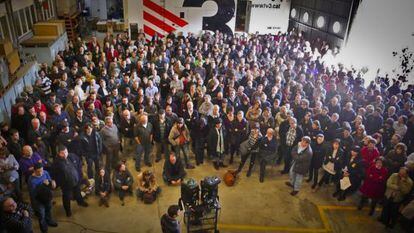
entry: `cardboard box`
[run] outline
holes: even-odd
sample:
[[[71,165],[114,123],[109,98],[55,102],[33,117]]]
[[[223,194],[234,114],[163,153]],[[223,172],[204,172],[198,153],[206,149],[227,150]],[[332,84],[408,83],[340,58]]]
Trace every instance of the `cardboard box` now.
[[[33,29],[34,35],[39,36],[59,36],[64,33],[65,29],[64,24],[59,23],[41,22],[33,25]]]
[[[65,20],[53,19],[51,19],[46,22],[51,23],[61,24],[61,26],[65,31]]]
[[[9,54],[6,58],[8,65],[10,75],[11,74],[13,74],[19,69],[20,65],[20,59],[19,55],[18,50],[13,50],[13,52]]]
[[[6,56],[10,54],[12,51],[13,53],[13,46],[11,41],[7,39],[5,40],[0,40],[0,56]]]

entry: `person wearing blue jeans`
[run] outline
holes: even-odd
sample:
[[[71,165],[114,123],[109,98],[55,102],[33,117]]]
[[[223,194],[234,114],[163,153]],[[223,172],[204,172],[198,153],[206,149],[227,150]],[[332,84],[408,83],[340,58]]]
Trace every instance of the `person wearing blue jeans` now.
[[[52,193],[51,189],[56,188],[56,183],[51,178],[48,172],[43,170],[43,164],[39,163],[35,165],[33,174],[29,177],[28,184],[31,202],[33,209],[39,220],[39,224],[41,232],[44,233],[48,232],[48,226],[57,227],[58,224],[52,219],[51,208],[52,210]]]
[[[147,166],[150,167],[152,166],[150,159],[152,148],[153,132],[153,128],[152,124],[148,121],[148,116],[146,115],[141,115],[139,119],[139,123],[135,129],[135,139],[137,144],[135,166],[136,170],[139,171],[141,170],[141,162],[142,154],[144,154],[144,161]]]
[[[309,171],[310,164],[312,157],[312,150],[310,146],[311,138],[305,135],[297,145],[293,147],[291,154],[292,158],[292,163],[289,174],[290,176],[290,182],[286,182],[286,185],[293,188],[293,190],[290,194],[293,196],[297,195],[300,189],[303,179],[304,175]]]

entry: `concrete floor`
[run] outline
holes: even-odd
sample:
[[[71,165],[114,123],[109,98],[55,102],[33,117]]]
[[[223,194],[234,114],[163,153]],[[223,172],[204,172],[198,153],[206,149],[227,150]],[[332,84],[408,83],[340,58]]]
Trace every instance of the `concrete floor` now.
[[[288,177],[279,173],[280,167],[275,167],[268,166],[266,178],[264,183],[259,183],[258,172],[258,165],[250,178],[245,177],[247,165],[234,187],[227,187],[223,182],[219,186],[219,194],[222,207],[219,218],[219,226],[220,232],[234,233],[239,232],[336,232],[373,232],[377,233],[386,232],[402,232],[397,229],[393,231],[388,231],[375,219],[380,214],[378,210],[373,217],[369,217],[366,210],[356,211],[357,195],[343,202],[339,202],[330,196],[334,190],[333,186],[323,188],[317,193],[312,193],[309,184],[304,183],[301,192],[295,197],[290,196],[290,189],[284,184]],[[133,196],[126,197],[125,206],[121,206],[120,202],[116,194],[112,194],[109,208],[98,206],[98,199],[94,196],[89,196],[87,200],[90,206],[86,208],[78,207],[74,201],[72,204],[73,216],[69,218],[65,216],[61,201],[60,191],[56,191],[53,213],[59,224],[59,228],[50,228],[49,233],[103,232],[124,233],[157,233],[161,232],[159,220],[170,204],[176,204],[180,196],[180,187],[174,187],[166,186],[162,180],[158,179],[162,189],[160,196],[155,203],[148,205],[144,204]],[[205,177],[215,175],[222,178],[227,169],[215,170],[209,161],[203,165],[192,170],[188,170],[188,177],[195,178],[198,182]],[[163,161],[150,168],[155,172],[157,178],[161,178]],[[133,175],[138,175],[134,168],[134,161],[129,157],[128,166]],[[236,168],[239,161],[238,157],[235,163],[228,168]],[[39,232],[36,221],[35,226],[35,232]],[[185,232],[183,223],[182,222],[183,232]]]

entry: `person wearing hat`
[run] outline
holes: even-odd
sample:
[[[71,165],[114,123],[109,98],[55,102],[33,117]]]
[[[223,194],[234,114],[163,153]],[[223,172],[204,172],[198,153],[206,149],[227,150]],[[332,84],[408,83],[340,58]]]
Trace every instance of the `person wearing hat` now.
[[[292,150],[291,149],[292,162],[290,167],[289,174],[290,181],[285,183],[294,190],[290,193],[293,197],[298,194],[303,180],[304,175],[309,171],[309,169],[312,157],[312,149],[310,145],[311,141],[310,137],[304,136],[298,144],[294,146]]]
[[[38,218],[39,222],[40,229],[42,233],[48,233],[48,226],[55,227],[59,225],[52,219],[52,189],[56,189],[56,184],[54,180],[52,180],[48,172],[43,169],[43,163],[35,163],[33,172],[28,181],[28,185],[31,203],[34,212]]]
[[[183,118],[178,118],[176,122],[172,127],[169,133],[168,140],[172,146],[173,149],[179,158],[180,156],[181,151],[184,155],[184,159],[186,166],[187,169],[192,169],[195,167],[190,163],[189,158],[189,144],[191,141],[191,139],[189,131],[185,123]]]
[[[209,133],[207,141],[207,148],[209,155],[213,157],[214,163],[214,167],[217,171],[220,167],[227,167],[223,162],[224,158],[225,146],[225,133],[223,128],[222,127],[222,122],[221,118],[216,118],[214,121],[214,127],[212,127]]]
[[[349,158],[345,159],[343,169],[342,168],[338,175],[338,179],[336,182],[336,191],[333,196],[338,198],[338,201],[342,201],[346,199],[346,196],[352,194],[358,190],[362,182],[364,175],[364,168],[362,160],[360,153],[360,146],[353,146],[350,153]],[[341,180],[349,178],[350,183],[350,187],[341,187]]]

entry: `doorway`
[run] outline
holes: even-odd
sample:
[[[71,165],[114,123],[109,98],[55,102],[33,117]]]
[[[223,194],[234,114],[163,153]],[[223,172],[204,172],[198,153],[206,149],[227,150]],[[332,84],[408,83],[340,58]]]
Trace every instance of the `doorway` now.
[[[250,17],[251,1],[249,0],[237,0],[237,4],[236,19],[235,31],[242,32],[247,32],[249,31]]]

